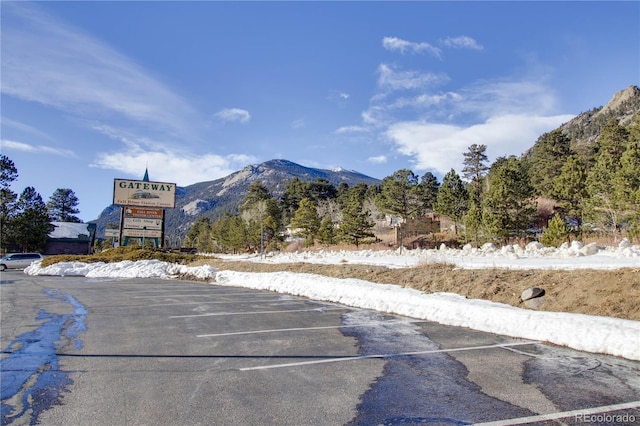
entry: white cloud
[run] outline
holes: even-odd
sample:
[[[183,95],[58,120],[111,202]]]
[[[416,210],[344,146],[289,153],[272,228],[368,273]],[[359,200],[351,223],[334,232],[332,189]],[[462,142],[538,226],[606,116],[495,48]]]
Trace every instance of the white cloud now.
[[[482,50],[485,48],[477,42],[477,41],[470,37],[466,36],[459,36],[457,37],[448,37],[442,40],[441,39],[441,44],[447,47],[456,48],[462,48],[476,50]]]
[[[193,133],[192,119],[195,113],[186,102],[128,58],[108,46],[57,20],[32,3],[3,3],[2,93],[24,100],[40,103],[79,117],[123,119],[129,124],[144,125],[148,129],[159,130],[175,136],[190,137]]]
[[[65,149],[61,149],[43,145],[31,145],[26,143],[20,142],[4,139],[2,139],[1,144],[3,152],[5,149],[19,151],[35,153],[40,153],[51,154],[66,157],[76,157],[76,155],[73,151]]]
[[[390,126],[386,132],[386,136],[393,142],[400,153],[414,157],[413,161],[417,170],[435,170],[443,174],[452,168],[460,172],[462,168],[463,154],[471,144],[483,144],[488,146],[487,154],[492,162],[499,156],[508,155],[519,155],[532,146],[536,139],[542,134],[555,128],[574,117],[569,115],[543,116],[519,115],[504,115],[494,117],[482,123],[466,127],[448,124],[437,124],[420,121],[399,122]]]
[[[303,118],[295,120],[291,123],[291,128],[296,129],[304,128],[306,126],[305,119]]]
[[[228,108],[220,111],[214,114],[215,117],[224,122],[231,122],[248,123],[251,119],[250,113],[246,110],[238,108]]]
[[[145,151],[137,147],[121,152],[100,154],[91,166],[104,169],[116,170],[130,176],[138,176],[146,165],[153,181],[174,182],[180,186],[185,186],[200,182],[214,180],[228,175],[247,165],[257,161],[254,157],[243,155],[236,155],[222,156],[213,154],[195,155],[186,154],[180,151]]]
[[[363,126],[354,125],[352,126],[343,126],[339,128],[335,131],[336,134],[340,134],[359,133],[368,132],[369,130],[367,127]]]
[[[415,90],[424,89],[428,87],[441,84],[449,80],[449,77],[441,73],[426,73],[415,71],[404,71],[398,70],[396,66],[385,64],[381,64],[378,68],[378,84],[379,88],[392,91],[405,90]]]
[[[387,157],[383,155],[381,155],[377,156],[369,157],[367,161],[374,164],[383,164],[387,162]]]
[[[34,127],[18,121],[7,118],[9,117],[2,116],[1,119],[2,127],[10,127],[16,129],[20,131],[42,139],[46,139],[51,141],[54,139],[44,132]]]
[[[417,54],[425,52],[429,53],[437,57],[441,57],[441,51],[440,49],[425,42],[416,43],[407,41],[396,37],[383,37],[382,44],[384,48],[390,51],[398,51],[402,54],[409,52]]]

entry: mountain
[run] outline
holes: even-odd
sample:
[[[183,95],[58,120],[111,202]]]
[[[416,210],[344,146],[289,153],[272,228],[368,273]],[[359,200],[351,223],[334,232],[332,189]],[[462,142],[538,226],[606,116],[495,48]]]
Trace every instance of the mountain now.
[[[287,160],[277,159],[265,162],[258,165],[250,165],[237,172],[216,180],[198,183],[176,189],[176,208],[166,210],[165,217],[165,223],[166,235],[170,241],[175,238],[183,238],[195,220],[202,216],[214,219],[220,217],[226,212],[235,212],[243,200],[250,184],[256,181],[261,181],[270,191],[274,197],[279,198],[284,194],[287,183],[294,178],[307,182],[312,182],[319,178],[326,179],[335,186],[342,182],[352,187],[359,183],[370,185],[379,184],[380,180],[362,174],[357,172],[340,169],[336,170],[328,170],[305,167]],[[120,206],[111,205],[105,209],[95,221],[97,228],[96,236],[103,238],[107,224],[119,224],[120,218]]]

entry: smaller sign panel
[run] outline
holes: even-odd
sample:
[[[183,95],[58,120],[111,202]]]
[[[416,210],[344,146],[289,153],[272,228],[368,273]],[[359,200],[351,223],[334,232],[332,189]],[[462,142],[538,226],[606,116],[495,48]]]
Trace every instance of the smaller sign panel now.
[[[157,230],[130,229],[123,229],[123,237],[128,237],[151,238],[162,238],[161,231]]]
[[[126,207],[124,210],[124,218],[140,218],[159,219],[163,219],[163,209],[159,208],[130,207]]]
[[[129,229],[137,229],[158,230],[162,230],[162,220],[158,219],[134,218],[130,218],[124,217],[124,228]]]
[[[118,229],[105,229],[105,236],[108,237],[119,237],[120,235],[120,230]]]
[[[176,184],[174,183],[157,182],[121,179],[114,179],[114,197],[113,204],[127,206],[155,207],[160,208],[175,208]]]

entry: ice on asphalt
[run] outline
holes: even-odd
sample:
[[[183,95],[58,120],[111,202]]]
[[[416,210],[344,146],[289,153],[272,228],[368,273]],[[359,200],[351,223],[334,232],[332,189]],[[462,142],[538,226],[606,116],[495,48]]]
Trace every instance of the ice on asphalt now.
[[[338,279],[320,275],[284,272],[262,273],[249,273],[215,269],[211,266],[192,267],[153,260],[106,263],[62,262],[43,268],[36,262],[24,271],[31,275],[44,275],[131,278],[153,277],[170,279],[190,276],[216,285],[242,287],[282,293],[359,308],[368,309],[518,338],[550,343],[588,352],[609,354],[640,361],[640,321],[636,321],[589,315],[529,310],[484,300],[470,299],[451,293],[426,293],[392,284],[378,284],[357,279]],[[625,238],[616,247],[599,247],[595,244],[583,245],[577,241],[557,248],[545,247],[538,243],[531,243],[524,247],[512,245],[499,248],[487,244],[477,249],[467,245],[462,249],[441,248],[429,250],[388,250],[330,251],[281,253],[265,256],[254,255],[218,256],[225,259],[269,263],[365,264],[401,268],[430,263],[447,263],[462,268],[556,269],[599,269],[640,268],[640,245],[632,245]]]

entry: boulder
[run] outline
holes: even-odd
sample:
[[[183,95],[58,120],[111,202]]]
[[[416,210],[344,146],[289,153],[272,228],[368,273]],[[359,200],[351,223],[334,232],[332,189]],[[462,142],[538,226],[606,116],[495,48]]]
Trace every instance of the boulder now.
[[[544,300],[545,290],[541,288],[533,287],[535,288],[529,288],[523,291],[521,295],[521,299],[526,307],[532,309],[538,309],[544,304]]]
[[[541,288],[533,287],[535,288],[529,288],[523,291],[521,295],[521,300],[524,301],[531,300],[531,299],[543,297],[545,294],[545,290]]]

